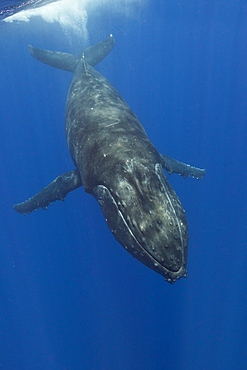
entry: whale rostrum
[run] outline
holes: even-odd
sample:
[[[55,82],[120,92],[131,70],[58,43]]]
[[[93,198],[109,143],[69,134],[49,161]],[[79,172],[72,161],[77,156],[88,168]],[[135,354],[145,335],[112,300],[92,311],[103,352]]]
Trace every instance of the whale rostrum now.
[[[153,270],[165,277],[166,282],[173,283],[180,278],[187,276],[188,228],[184,210],[175,192],[169,183],[164,173],[163,168],[170,174],[175,173],[179,174],[185,178],[189,176],[200,179],[204,177],[206,171],[183,163],[158,152],[148,137],[140,121],[122,97],[109,81],[92,67],[98,63],[109,54],[114,45],[114,38],[111,34],[108,38],[86,49],[76,56],[70,54],[39,49],[29,46],[29,52],[36,59],[51,66],[74,73],[67,97],[65,124],[66,138],[71,157],[76,167],[73,171],[60,175],[41,191],[23,203],[14,205],[14,209],[21,214],[30,213],[40,208],[46,209],[48,205],[57,200],[64,200],[69,192],[81,186],[98,201],[108,226],[117,241],[134,257]]]

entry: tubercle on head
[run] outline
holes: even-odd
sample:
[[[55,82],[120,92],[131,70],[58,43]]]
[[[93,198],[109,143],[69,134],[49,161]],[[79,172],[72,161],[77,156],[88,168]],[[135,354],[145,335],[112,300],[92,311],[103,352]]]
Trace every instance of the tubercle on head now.
[[[177,276],[173,278],[169,276],[170,275],[165,276],[165,281],[173,285],[176,281],[183,277],[187,278],[188,277],[187,272],[186,270],[184,273],[185,274],[180,274]]]

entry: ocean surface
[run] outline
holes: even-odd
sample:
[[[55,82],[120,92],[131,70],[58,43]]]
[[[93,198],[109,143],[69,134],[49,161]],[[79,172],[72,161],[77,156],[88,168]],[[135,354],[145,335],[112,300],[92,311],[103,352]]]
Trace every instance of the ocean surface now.
[[[247,173],[247,1],[158,0],[142,1],[71,1],[58,2],[34,9],[25,8],[26,13],[16,11],[14,20],[8,17],[0,22],[0,191],[1,211],[0,238],[0,369],[7,370],[225,370],[247,369],[247,243],[246,239]],[[56,202],[46,209],[24,216],[14,211],[13,205],[32,196],[61,174],[74,169],[65,140],[64,125],[66,97],[73,74],[43,64],[31,58],[27,45],[75,54],[107,37],[111,32],[117,40],[112,51],[96,68],[114,85],[140,119],[149,137],[159,151],[184,162],[206,169],[206,177],[202,180],[166,174],[185,210],[189,228],[188,276],[170,286],[162,277],[131,257],[115,239],[109,230],[97,202],[81,188],[70,193],[64,202]]]
[[[57,1],[62,1],[60,0],[25,0],[27,1],[19,0],[1,0],[0,7],[0,20],[4,19],[11,16],[24,10],[29,10],[39,8]]]

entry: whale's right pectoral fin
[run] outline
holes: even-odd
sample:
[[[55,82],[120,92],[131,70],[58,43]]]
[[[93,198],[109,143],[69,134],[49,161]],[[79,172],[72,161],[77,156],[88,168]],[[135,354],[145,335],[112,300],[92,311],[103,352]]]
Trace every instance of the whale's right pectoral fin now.
[[[202,179],[205,175],[206,171],[207,170],[198,168],[176,160],[164,154],[159,153],[162,160],[162,166],[169,174],[176,173],[186,178],[189,176],[199,179]]]
[[[76,168],[75,170],[61,175],[51,182],[48,186],[43,189],[38,193],[31,198],[22,203],[16,204],[13,206],[16,211],[21,214],[26,214],[36,210],[40,208],[47,209],[47,206],[56,201],[56,200],[60,200],[64,201],[67,194],[81,186],[82,184],[81,178],[78,170]]]

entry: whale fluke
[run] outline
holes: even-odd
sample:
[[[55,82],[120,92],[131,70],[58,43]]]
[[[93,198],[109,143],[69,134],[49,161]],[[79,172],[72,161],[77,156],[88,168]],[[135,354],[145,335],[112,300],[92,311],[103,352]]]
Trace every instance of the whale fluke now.
[[[29,52],[33,57],[39,61],[56,68],[74,73],[77,67],[78,62],[79,62],[83,55],[89,65],[94,66],[107,56],[112,49],[114,45],[115,41],[113,35],[110,35],[108,38],[94,45],[89,47],[80,53],[76,56],[72,54],[42,49],[36,48],[30,45],[28,45]]]

